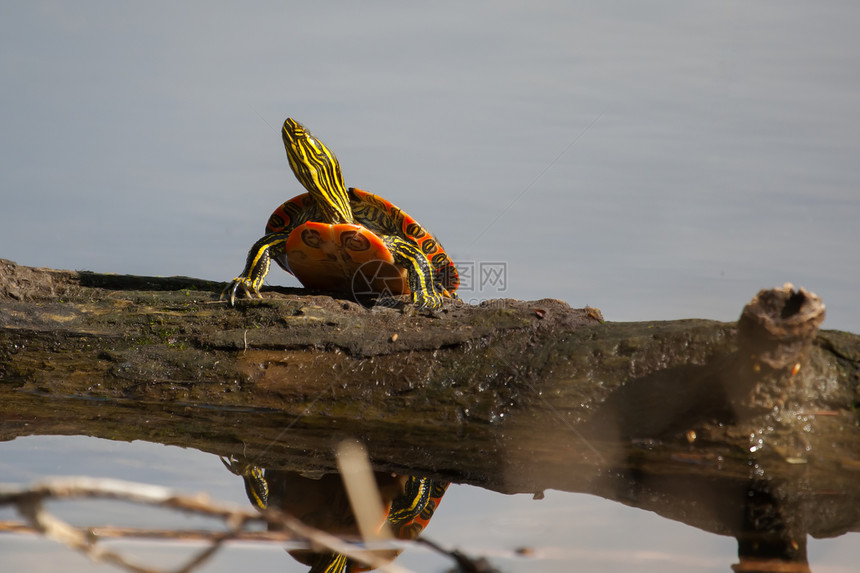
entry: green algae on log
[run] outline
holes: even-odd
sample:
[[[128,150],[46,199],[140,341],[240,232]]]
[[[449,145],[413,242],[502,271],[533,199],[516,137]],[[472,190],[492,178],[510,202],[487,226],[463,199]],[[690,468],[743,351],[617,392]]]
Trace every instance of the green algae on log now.
[[[818,331],[825,309],[815,294],[789,286],[760,292],[745,309],[738,324],[699,320],[605,323],[596,309],[574,309],[559,300],[493,300],[479,306],[452,304],[432,315],[379,306],[370,309],[350,300],[293,289],[268,289],[262,301],[243,301],[234,309],[217,300],[223,284],[181,277],[139,277],[30,268],[0,259],[0,440],[35,434],[78,434],[188,446],[225,456],[244,456],[266,467],[312,471],[335,469],[332,445],[345,436],[364,440],[376,469],[429,475],[506,492],[537,492],[551,488],[592,493],[653,510],[717,533],[731,534],[744,523],[745,498],[777,498],[797,509],[783,529],[827,536],[858,529],[860,510],[860,434],[856,409],[860,384],[860,336],[836,331]],[[680,495],[678,480],[709,490],[709,497]],[[725,500],[714,491],[738,492],[747,487],[759,493]],[[824,520],[810,514],[812,506],[833,508]],[[733,526],[714,516],[727,512],[737,517]]]
[[[494,300],[482,306],[452,305],[437,315],[412,314],[382,306],[369,310],[354,302],[287,288],[267,292],[264,301],[245,301],[235,310],[217,300],[222,284],[179,277],[141,277],[36,269],[0,260],[0,373],[3,391],[45,399],[85,399],[84,403],[122,404],[126,416],[134,403],[261,415],[300,416],[305,420],[384,428],[412,439],[424,434],[435,449],[465,433],[500,437],[535,425],[540,439],[571,431],[614,440],[684,439],[691,434],[746,448],[750,442],[731,444],[729,429],[744,436],[762,428],[759,416],[780,417],[779,427],[791,433],[798,411],[850,425],[855,422],[860,347],[857,336],[838,332],[817,333],[824,307],[813,294],[786,288],[763,291],[764,305],[746,308],[740,334],[735,323],[693,320],[617,323],[603,322],[597,309],[572,309],[561,301]],[[784,332],[785,342],[754,332],[761,322],[770,328],[787,306],[794,310],[775,322],[806,324],[805,332]],[[579,461],[592,464],[595,453],[585,440],[572,440]],[[791,454],[792,440],[770,440],[769,446]],[[471,473],[464,460],[452,460],[439,466]],[[794,349],[775,363],[773,347]],[[238,434],[236,443],[250,444]]]

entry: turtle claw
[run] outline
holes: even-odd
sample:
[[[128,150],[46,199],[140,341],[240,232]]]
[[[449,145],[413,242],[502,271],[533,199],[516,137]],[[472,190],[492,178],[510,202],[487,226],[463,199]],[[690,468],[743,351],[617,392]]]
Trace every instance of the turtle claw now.
[[[236,458],[232,456],[226,458],[223,456],[219,456],[220,460],[229,471],[235,475],[240,476],[246,472],[248,468],[248,464],[240,461]]]
[[[244,298],[257,298],[262,299],[262,295],[254,285],[250,279],[246,277],[236,277],[225,287],[220,296],[219,300],[224,300],[226,296],[230,306],[235,306],[237,292],[240,287],[244,294]]]
[[[261,510],[265,510],[268,506],[269,488],[262,468],[240,460],[232,456],[228,458],[221,456],[220,460],[229,471],[235,475],[242,477],[245,485],[246,494],[250,502],[256,507]]]
[[[412,292],[412,302],[416,310],[436,312],[443,307],[443,298],[439,293],[417,292]]]

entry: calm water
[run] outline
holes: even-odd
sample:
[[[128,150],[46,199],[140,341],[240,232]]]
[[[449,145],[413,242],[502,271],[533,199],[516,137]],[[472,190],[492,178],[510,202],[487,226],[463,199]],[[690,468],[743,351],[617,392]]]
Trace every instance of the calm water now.
[[[4,123],[0,141],[0,256],[23,264],[123,273],[233,278],[274,206],[301,191],[286,162],[277,129],[288,115],[307,123],[340,157],[347,183],[391,198],[440,237],[456,260],[475,269],[473,284],[461,294],[470,301],[502,296],[529,299],[548,297],[599,307],[609,321],[701,317],[732,321],[757,290],[790,281],[819,293],[829,308],[825,327],[860,332],[858,229],[860,214],[860,40],[856,34],[860,5],[847,2],[612,3],[434,3],[423,8],[385,3],[222,6],[199,2],[139,4],[33,2],[5,8],[0,28],[0,114]],[[569,571],[568,557],[591,571],[727,571],[735,553],[735,542],[696,531],[643,512],[582,496],[550,493],[544,502],[455,487],[427,531],[434,539],[479,552],[498,552],[506,571]],[[144,444],[118,444],[80,438],[33,438],[0,445],[0,481],[27,482],[44,475],[92,473],[149,480],[242,502],[242,487],[210,456]],[[52,546],[0,536],[0,561],[10,569],[93,571],[94,566]],[[810,543],[810,561],[816,571],[851,571],[857,535]],[[281,551],[236,549],[211,571],[268,562],[265,571],[294,567]],[[521,545],[543,546],[549,559],[536,562],[506,558],[504,552]],[[424,553],[399,561],[424,571],[442,569]],[[480,276],[482,265],[504,268],[503,280]],[[297,284],[278,270],[270,275],[271,284]]]

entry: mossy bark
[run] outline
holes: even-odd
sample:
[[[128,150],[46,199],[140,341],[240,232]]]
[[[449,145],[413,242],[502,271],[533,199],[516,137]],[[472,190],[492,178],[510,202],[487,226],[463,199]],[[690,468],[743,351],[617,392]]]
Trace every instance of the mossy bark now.
[[[83,434],[119,440],[139,439],[191,447],[221,455],[241,455],[261,466],[309,471],[335,469],[331,445],[343,436],[363,439],[377,469],[430,475],[508,492],[538,492],[550,488],[593,493],[653,510],[710,531],[734,535],[748,527],[749,500],[775,500],[792,511],[781,514],[785,540],[807,532],[829,536],[860,527],[860,433],[856,408],[860,383],[860,336],[836,331],[818,331],[824,307],[813,294],[786,288],[761,291],[745,309],[738,324],[695,320],[605,323],[596,309],[574,309],[557,300],[494,300],[478,307],[452,303],[439,313],[427,314],[383,306],[366,307],[350,300],[293,289],[269,289],[261,301],[241,301],[235,309],[218,300],[223,284],[181,277],[138,277],[30,268],[0,259],[0,440],[33,434]]]

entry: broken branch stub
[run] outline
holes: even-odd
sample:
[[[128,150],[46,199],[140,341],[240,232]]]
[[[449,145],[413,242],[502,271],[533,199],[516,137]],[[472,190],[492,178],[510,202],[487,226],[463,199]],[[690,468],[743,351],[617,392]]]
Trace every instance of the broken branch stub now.
[[[738,333],[739,347],[748,353],[753,360],[761,362],[774,369],[793,367],[809,349],[826,315],[825,306],[818,296],[802,288],[795,290],[791,283],[786,283],[783,287],[764,290],[760,291],[744,309],[738,322]]]

